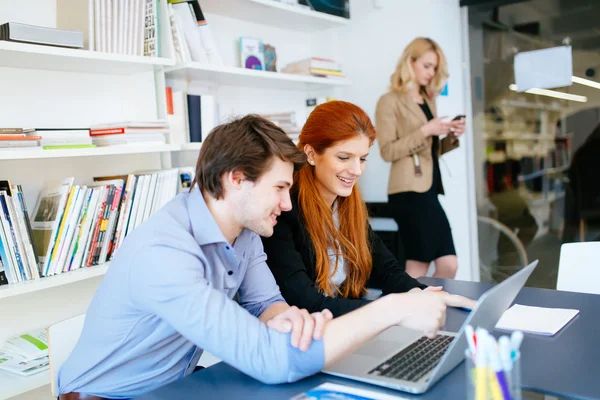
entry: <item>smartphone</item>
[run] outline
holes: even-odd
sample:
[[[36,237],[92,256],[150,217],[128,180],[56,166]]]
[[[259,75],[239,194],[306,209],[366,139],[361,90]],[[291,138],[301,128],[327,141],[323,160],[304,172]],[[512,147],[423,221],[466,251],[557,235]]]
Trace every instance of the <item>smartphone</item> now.
[[[452,121],[461,120],[459,119],[466,118],[466,116],[464,115],[456,115],[458,116],[454,117]]]

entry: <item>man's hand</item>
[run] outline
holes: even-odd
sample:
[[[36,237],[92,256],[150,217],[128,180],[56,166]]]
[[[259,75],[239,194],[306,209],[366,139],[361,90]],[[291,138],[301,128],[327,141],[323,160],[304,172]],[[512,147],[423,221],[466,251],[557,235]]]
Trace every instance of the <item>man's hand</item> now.
[[[299,348],[303,351],[307,351],[313,339],[318,340],[322,339],[326,323],[333,319],[332,313],[326,309],[321,312],[310,314],[304,309],[299,309],[295,306],[291,306],[285,311],[266,322],[268,328],[273,329],[281,333],[287,333],[291,332],[291,343],[293,347]]]

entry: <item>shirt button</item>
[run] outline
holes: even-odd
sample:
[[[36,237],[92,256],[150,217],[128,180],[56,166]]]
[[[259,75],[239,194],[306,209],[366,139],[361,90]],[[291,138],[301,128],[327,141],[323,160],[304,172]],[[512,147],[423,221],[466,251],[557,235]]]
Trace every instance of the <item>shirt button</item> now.
[[[233,275],[233,271],[228,271],[228,275]]]
[[[228,246],[226,246],[226,249],[229,250],[231,248]]]

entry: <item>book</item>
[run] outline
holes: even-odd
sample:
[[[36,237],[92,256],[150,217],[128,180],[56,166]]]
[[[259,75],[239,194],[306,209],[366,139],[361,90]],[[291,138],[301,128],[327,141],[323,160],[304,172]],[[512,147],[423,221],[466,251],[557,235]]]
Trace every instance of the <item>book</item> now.
[[[326,382],[305,392],[299,394],[291,398],[290,400],[394,400],[399,398],[398,396],[394,396],[379,392],[350,386]]]
[[[75,48],[83,48],[83,33],[79,31],[58,29],[40,26],[36,26],[13,22],[8,22],[0,25],[0,40],[2,40],[53,46]]]
[[[39,265],[45,277],[48,272],[50,258],[53,250],[68,196],[74,181],[74,177],[70,177],[58,182],[49,181],[42,190],[33,213],[33,218],[31,222],[33,235],[32,239],[34,250],[37,255]]]
[[[241,67],[248,69],[264,70],[264,50],[263,43],[260,39],[251,37],[240,37],[239,42],[240,59]]]

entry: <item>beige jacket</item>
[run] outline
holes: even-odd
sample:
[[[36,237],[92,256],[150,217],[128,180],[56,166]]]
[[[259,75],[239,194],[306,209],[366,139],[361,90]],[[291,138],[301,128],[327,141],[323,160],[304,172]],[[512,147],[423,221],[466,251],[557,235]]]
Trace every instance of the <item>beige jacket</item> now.
[[[375,117],[377,137],[382,158],[386,161],[392,163],[388,186],[388,194],[411,191],[424,193],[431,188],[433,178],[432,137],[425,138],[419,129],[428,122],[424,113],[417,103],[412,100],[409,95],[398,92],[388,92],[380,98],[377,104]],[[435,100],[425,99],[434,117],[437,117]],[[415,170],[415,154],[422,172],[419,176]],[[438,157],[446,151],[442,151],[442,144],[439,146]]]

